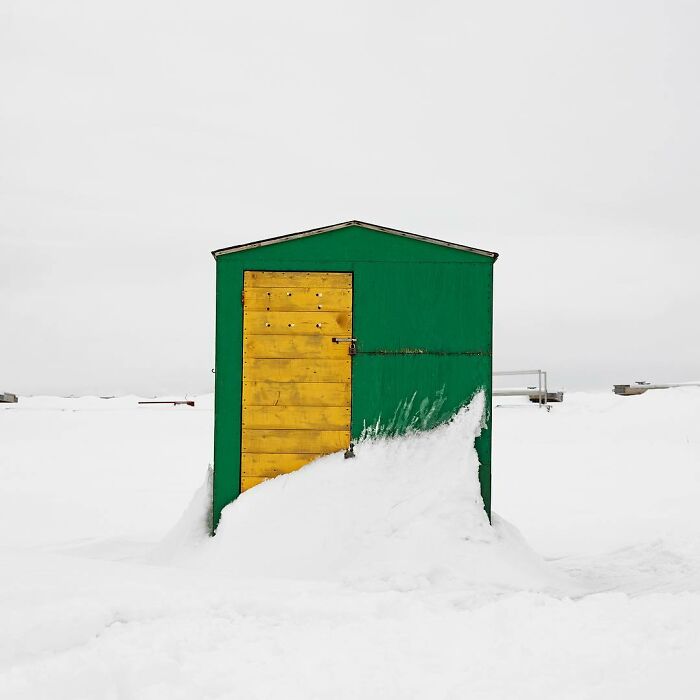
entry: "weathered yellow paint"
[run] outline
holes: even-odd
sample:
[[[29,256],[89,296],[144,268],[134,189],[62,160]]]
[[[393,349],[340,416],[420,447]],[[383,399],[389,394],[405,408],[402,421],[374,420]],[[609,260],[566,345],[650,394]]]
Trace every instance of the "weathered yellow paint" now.
[[[317,454],[279,453],[248,453],[244,455],[246,466],[246,472],[249,476],[264,477],[273,477],[282,474],[289,473],[298,469],[321,455]]]
[[[243,363],[243,378],[244,382],[249,380],[282,382],[286,381],[295,382],[341,382],[349,378],[350,370],[350,356],[345,358],[335,359],[314,359],[310,358],[296,359],[245,359]]]
[[[269,335],[273,334],[288,335],[313,335],[350,336],[352,328],[352,313],[342,311],[330,312],[312,310],[307,312],[299,311],[280,312],[266,311],[244,311],[244,318],[245,335]]]
[[[250,488],[268,480],[269,477],[263,477],[241,476],[241,491],[245,491]]]
[[[350,442],[351,410],[351,360],[348,343],[332,343],[332,337],[350,337],[352,333],[352,275],[347,273],[279,272],[246,272],[244,276],[243,377],[241,441],[241,490],[245,490],[268,478],[293,471],[321,455],[346,449]]]
[[[319,287],[352,289],[352,273],[301,272],[279,271],[272,272],[252,271],[244,271],[244,283],[246,288],[261,287]]]
[[[243,338],[245,358],[348,358],[348,347],[346,343],[333,343],[330,337],[322,335],[250,335]]]
[[[265,453],[278,452],[282,453],[319,454],[327,454],[345,449],[349,446],[349,430],[313,430],[291,429],[255,429],[243,428],[242,433],[242,452]]]
[[[349,311],[352,307],[352,291],[349,287],[343,289],[320,287],[289,287],[254,287],[247,290],[245,294],[245,308],[250,311],[256,310],[263,311]]]
[[[330,429],[337,430],[350,430],[350,407],[284,406],[244,406],[242,417],[242,427],[247,428],[293,429],[316,430]]]
[[[308,382],[301,383],[287,382],[283,383],[259,381],[246,381],[243,386],[243,406],[349,406],[351,393],[349,382],[326,382],[322,383]]]

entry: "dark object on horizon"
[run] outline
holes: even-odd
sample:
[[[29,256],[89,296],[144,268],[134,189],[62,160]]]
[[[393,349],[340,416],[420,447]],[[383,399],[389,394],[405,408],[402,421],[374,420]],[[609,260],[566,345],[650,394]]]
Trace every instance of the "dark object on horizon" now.
[[[545,397],[546,399],[545,404],[553,403],[559,403],[563,402],[564,395],[564,391],[556,391],[554,392],[547,392]],[[541,403],[542,401],[541,394],[536,388],[533,392],[532,390],[528,395],[530,402],[535,403]]]
[[[613,386],[613,391],[616,395],[625,396],[641,395],[649,390],[675,388],[691,386],[700,386],[700,382],[670,383],[652,383],[645,381],[638,381],[632,384],[617,384]]]
[[[177,406],[178,405],[186,405],[194,407],[195,405],[195,400],[174,400],[170,401],[164,400],[146,400],[144,401],[139,401],[138,404],[165,404]]]
[[[18,403],[18,399],[17,395],[11,393],[5,392],[0,392],[0,403]]]

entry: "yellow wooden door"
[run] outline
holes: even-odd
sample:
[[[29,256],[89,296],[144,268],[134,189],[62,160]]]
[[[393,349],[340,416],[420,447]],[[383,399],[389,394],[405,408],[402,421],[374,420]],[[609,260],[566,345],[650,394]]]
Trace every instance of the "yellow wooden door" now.
[[[348,448],[350,443],[351,399],[351,359],[348,342],[334,342],[333,338],[350,338],[352,334],[352,274],[321,272],[277,272],[245,271],[244,276],[243,314],[243,360],[241,490],[245,490],[269,478],[295,470],[319,456]]]

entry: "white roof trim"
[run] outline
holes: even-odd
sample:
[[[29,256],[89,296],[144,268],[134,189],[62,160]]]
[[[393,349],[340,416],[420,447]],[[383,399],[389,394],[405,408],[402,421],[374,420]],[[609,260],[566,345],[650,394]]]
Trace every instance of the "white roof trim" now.
[[[411,233],[364,222],[354,220],[328,226],[276,237],[270,238],[248,243],[219,249],[211,252],[215,258],[221,255],[233,253],[315,235],[353,226],[358,226],[372,230],[405,237],[429,243],[489,257],[494,260],[498,257],[498,253]]]

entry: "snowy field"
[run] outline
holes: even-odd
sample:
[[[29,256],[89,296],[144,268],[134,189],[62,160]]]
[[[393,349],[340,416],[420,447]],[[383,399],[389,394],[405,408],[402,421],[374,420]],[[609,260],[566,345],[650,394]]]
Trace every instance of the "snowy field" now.
[[[22,398],[19,404],[0,408],[0,699],[57,699],[360,698],[549,699],[700,698],[700,389],[689,388],[621,398],[609,393],[571,393],[549,413],[515,399],[494,409],[494,509],[500,516],[491,528],[478,504],[473,437],[478,428],[477,406],[433,434],[358,446],[355,461],[332,456],[252,490],[226,510],[216,539],[204,538],[207,469],[212,453],[212,397],[196,397],[196,407],[138,407],[136,397],[101,399]]]

